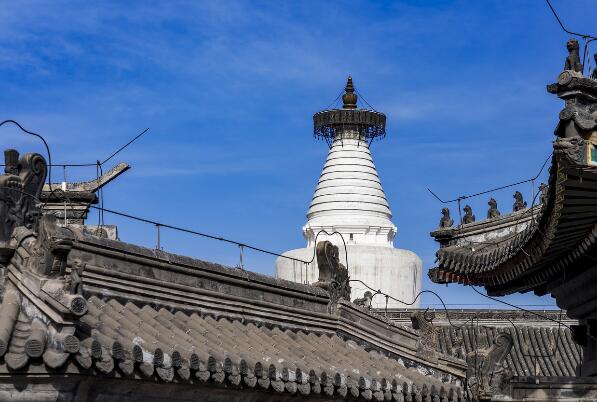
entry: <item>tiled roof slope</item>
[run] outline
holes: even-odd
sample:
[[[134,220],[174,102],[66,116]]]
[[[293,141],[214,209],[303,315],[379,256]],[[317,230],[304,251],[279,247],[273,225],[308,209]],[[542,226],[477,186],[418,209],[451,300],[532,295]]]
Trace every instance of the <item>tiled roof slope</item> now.
[[[112,360],[126,374],[131,375],[136,364],[143,376],[150,376],[155,372],[163,381],[173,381],[175,376],[180,380],[210,381],[232,385],[308,395],[312,393],[344,397],[349,394],[355,397],[362,396],[366,399],[383,400],[395,393],[423,392],[423,387],[430,392],[432,387],[439,393],[447,393],[452,388],[431,379],[414,368],[407,368],[396,359],[392,359],[375,352],[368,352],[354,341],[347,341],[335,335],[319,334],[307,331],[298,331],[222,318],[177,312],[173,314],[165,309],[155,309],[147,305],[140,308],[131,303],[122,304],[114,299],[104,302],[92,296],[89,300],[89,313],[81,318],[79,327],[83,344],[89,343],[91,356],[98,361]],[[112,368],[112,363],[106,363],[105,371]]]
[[[467,324],[460,331],[448,325],[439,326],[437,350],[443,353],[466,354],[473,352],[483,344],[492,344],[498,333],[505,332],[511,335],[514,342],[511,350],[502,363],[512,375],[521,377],[530,376],[566,376],[573,377],[577,375],[577,368],[582,358],[582,349],[573,341],[570,331],[563,327],[536,327],[520,325],[500,327],[477,326],[473,324]]]
[[[343,398],[348,396],[371,400],[406,400],[419,398],[446,401],[462,400],[460,384],[464,377],[465,364],[462,360],[433,351],[421,350],[416,332],[383,320],[346,301],[331,302],[328,292],[320,288],[277,280],[239,270],[91,236],[75,228],[60,228],[52,216],[43,216],[37,232],[19,227],[2,253],[9,259],[0,268],[2,272],[0,318],[0,374],[86,375],[95,377],[217,387],[284,393],[285,397]]]
[[[583,352],[581,347],[573,341],[569,327],[578,324],[578,320],[568,319],[564,312],[556,310],[523,311],[517,310],[481,310],[477,309],[461,310],[449,310],[435,309],[424,312],[432,319],[433,327],[437,333],[437,340],[434,344],[439,352],[460,357],[466,356],[495,343],[498,334],[505,332],[511,336],[513,346],[502,361],[500,368],[504,367],[508,369],[511,375],[518,377],[539,376],[558,376],[573,377],[577,375],[577,368],[582,360]],[[389,312],[388,316],[392,321],[406,325],[411,324],[413,315],[422,311],[405,309]]]

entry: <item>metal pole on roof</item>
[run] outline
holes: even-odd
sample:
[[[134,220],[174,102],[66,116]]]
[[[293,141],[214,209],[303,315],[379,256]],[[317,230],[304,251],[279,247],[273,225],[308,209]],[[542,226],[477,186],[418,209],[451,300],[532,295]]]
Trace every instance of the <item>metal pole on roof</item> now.
[[[160,224],[156,224],[157,234],[157,250],[161,250],[161,244],[160,227],[161,226]]]
[[[63,168],[63,177],[62,190],[66,193],[67,188],[66,167],[65,165]],[[67,224],[67,206],[66,195],[64,198],[64,225],[66,228]]]

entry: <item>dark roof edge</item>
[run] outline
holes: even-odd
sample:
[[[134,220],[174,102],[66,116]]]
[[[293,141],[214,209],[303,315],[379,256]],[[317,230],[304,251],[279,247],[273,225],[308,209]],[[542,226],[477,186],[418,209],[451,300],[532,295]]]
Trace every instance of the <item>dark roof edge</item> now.
[[[542,205],[539,204],[526,209],[502,215],[498,217],[477,221],[471,223],[453,227],[443,228],[439,228],[431,232],[429,235],[442,244],[469,236],[485,234],[530,221],[537,218],[542,210]]]
[[[346,300],[331,304],[328,292],[320,288],[297,284],[172,254],[159,252],[145,248],[111,240],[96,238],[74,229],[68,230],[51,224],[51,220],[45,220],[39,235],[22,227],[15,231],[12,244],[17,247],[8,265],[9,280],[18,287],[22,294],[33,301],[42,296],[38,303],[41,310],[60,321],[65,313],[61,307],[56,312],[52,293],[42,290],[45,282],[60,284],[75,273],[80,278],[79,293],[86,298],[96,296],[100,299],[118,299],[123,305],[130,301],[138,306],[164,307],[168,310],[220,317],[319,333],[334,333],[354,339],[381,353],[398,355],[404,359],[417,362],[437,371],[463,378],[465,371],[464,362],[450,360],[448,356],[421,354],[417,333],[410,329],[392,323],[363,310]],[[46,280],[37,267],[39,260],[26,257],[54,250],[55,245],[60,245],[61,260],[66,262],[63,274],[51,274],[52,281]],[[70,249],[61,237],[71,237]],[[55,267],[54,262],[46,268]]]
[[[327,298],[327,292],[320,288],[309,285],[293,282],[258,273],[186,256],[140,246],[130,243],[98,237],[85,233],[79,228],[73,228],[77,241],[75,248],[80,248],[88,251],[102,253],[123,253],[143,259],[148,263],[153,263],[158,266],[164,267],[163,263],[171,266],[197,270],[197,275],[209,273],[223,278],[238,279],[258,284],[263,284],[288,291],[304,293],[320,297]]]

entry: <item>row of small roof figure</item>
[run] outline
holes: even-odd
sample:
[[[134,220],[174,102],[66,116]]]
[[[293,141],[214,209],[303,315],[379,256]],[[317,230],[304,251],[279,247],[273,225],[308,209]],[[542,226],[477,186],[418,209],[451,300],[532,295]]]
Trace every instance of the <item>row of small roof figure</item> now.
[[[517,190],[513,196],[515,200],[513,207],[513,212],[517,212],[527,208],[527,203],[524,199],[522,193]],[[442,217],[440,221],[440,228],[448,228],[453,226],[455,222],[451,218],[449,208],[446,207],[442,209]],[[487,212],[487,219],[492,219],[500,216],[500,212],[498,209],[497,202],[493,197],[488,201],[489,208]],[[467,224],[475,222],[476,218],[470,205],[466,204],[463,209],[465,214],[462,217],[462,224]],[[539,188],[541,192],[540,202],[542,205],[545,201],[547,193],[547,185],[542,183]]]
[[[578,72],[582,74],[584,67],[580,60],[579,51],[579,42],[575,39],[570,39],[567,43],[567,49],[569,53],[566,59],[565,63],[564,70],[572,70]],[[590,78],[597,79],[597,53],[595,53],[594,57],[596,65],[591,73]]]

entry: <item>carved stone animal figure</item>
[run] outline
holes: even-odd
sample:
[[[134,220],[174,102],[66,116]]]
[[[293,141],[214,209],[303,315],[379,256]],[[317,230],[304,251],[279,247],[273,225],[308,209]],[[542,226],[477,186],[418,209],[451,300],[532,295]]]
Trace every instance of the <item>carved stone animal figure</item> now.
[[[488,203],[489,207],[490,207],[487,213],[487,218],[492,219],[500,216],[500,213],[497,207],[497,201],[493,198],[491,198]]]
[[[477,335],[477,348],[467,354],[466,359],[468,365],[467,369],[470,389],[476,400],[490,400],[492,394],[497,393],[503,385],[502,382],[510,376],[509,370],[506,369],[503,363],[505,358],[510,352],[514,343],[511,335],[502,331],[496,335],[491,345],[487,346],[487,342],[481,339]]]
[[[543,205],[545,205],[548,199],[548,188],[549,188],[545,183],[541,183],[541,184],[539,187],[540,193],[541,191],[540,199],[540,203]]]
[[[313,286],[321,287],[329,292],[330,298],[330,304],[334,304],[340,299],[350,301],[350,292],[349,277],[347,268],[339,262],[339,253],[338,248],[328,241],[317,242],[316,251],[317,261],[319,272],[319,279]]]
[[[582,73],[583,67],[580,60],[579,53],[579,42],[575,39],[570,39],[567,43],[567,48],[569,55],[567,56],[564,69]]]
[[[518,191],[516,191],[513,197],[514,197],[515,201],[513,205],[513,211],[516,212],[524,209],[527,207],[527,203],[523,199],[523,195]]]
[[[411,314],[411,321],[413,329],[419,331],[420,338],[419,340],[422,347],[431,349],[435,349],[438,339],[438,329],[434,326],[433,321],[435,318],[435,314],[431,313],[427,310],[423,311],[416,311]]]
[[[445,228],[452,227],[454,222],[452,218],[451,220],[449,208],[443,208],[442,211],[442,217],[440,221],[440,228]]]
[[[370,291],[366,291],[363,298],[358,298],[353,301],[354,304],[364,307],[369,308],[371,307],[371,303],[373,296],[371,292]]]
[[[463,223],[465,224],[474,223],[476,219],[474,214],[473,216],[472,208],[467,203],[463,209],[465,213],[464,217],[463,218]]]

